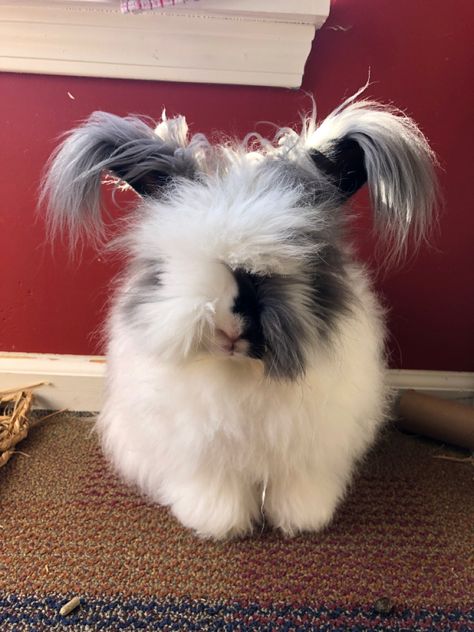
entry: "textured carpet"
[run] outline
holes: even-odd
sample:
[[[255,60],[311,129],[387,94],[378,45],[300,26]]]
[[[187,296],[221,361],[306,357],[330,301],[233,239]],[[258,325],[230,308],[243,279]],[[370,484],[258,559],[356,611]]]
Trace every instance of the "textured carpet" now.
[[[463,456],[462,452],[388,430],[368,457],[334,523],[323,533],[288,540],[269,530],[244,540],[218,544],[198,540],[174,520],[166,509],[149,504],[119,482],[107,468],[99,450],[90,419],[62,415],[35,429],[19,449],[30,456],[16,455],[0,472],[0,631],[57,629],[86,630],[433,630],[474,630],[474,468],[472,464],[434,458],[438,455]],[[59,615],[59,607],[74,595],[82,596],[82,606],[66,618]],[[379,612],[382,598],[389,599],[388,613]]]

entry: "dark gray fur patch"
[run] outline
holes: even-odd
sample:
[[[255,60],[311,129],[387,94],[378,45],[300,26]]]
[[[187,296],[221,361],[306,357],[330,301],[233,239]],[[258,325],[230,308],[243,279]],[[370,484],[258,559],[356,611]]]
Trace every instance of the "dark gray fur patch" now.
[[[261,298],[259,295],[259,286],[261,277],[247,272],[243,269],[235,269],[233,273],[238,286],[238,293],[233,306],[233,312],[242,316],[244,323],[244,329],[242,333],[242,337],[247,340],[250,346],[248,355],[253,358],[262,359],[265,353],[265,342],[262,329],[261,318]]]
[[[242,336],[249,344],[249,357],[263,359],[266,367],[266,373],[274,378],[295,379],[304,372],[304,353],[301,343],[304,337],[304,332],[300,322],[289,306],[289,289],[292,283],[289,278],[279,275],[261,276],[240,269],[233,271],[238,285],[238,293],[232,310],[243,317],[245,326]]]
[[[311,175],[304,169],[297,166],[290,171],[291,175],[304,185],[304,192],[301,197],[300,204],[305,207],[316,208],[321,217],[324,228],[315,227],[297,235],[293,235],[292,239],[303,246],[310,244],[317,246],[316,254],[306,262],[302,271],[308,275],[311,291],[311,310],[317,321],[318,334],[326,338],[333,329],[340,315],[349,313],[354,296],[349,284],[345,270],[347,258],[341,246],[346,240],[346,217],[341,211],[341,196],[333,181],[324,174]]]
[[[314,249],[315,254],[309,258],[302,259],[301,274],[297,276],[279,274],[259,275],[240,269],[234,271],[239,290],[233,310],[244,317],[247,326],[242,336],[250,342],[249,356],[257,358],[263,358],[268,376],[278,379],[296,380],[304,374],[307,352],[318,341],[328,342],[342,314],[348,314],[354,299],[345,270],[346,259],[340,246],[344,236],[344,218],[340,211],[341,195],[325,174],[319,174],[282,160],[271,165],[275,172],[275,177],[281,186],[299,187],[301,212],[312,212],[316,207],[322,221],[312,226],[309,221],[306,230],[289,235],[287,239],[307,252],[309,247]],[[306,298],[304,308],[305,314],[295,313],[292,292],[299,292],[303,291]],[[308,329],[307,320],[314,322],[314,330]]]
[[[345,258],[338,248],[328,243],[321,250],[308,267],[311,283],[312,311],[318,322],[318,333],[326,339],[334,328],[339,317],[350,312],[350,306],[353,302],[354,296],[347,279],[344,266]]]
[[[155,261],[142,263],[140,267],[141,269],[135,273],[133,286],[122,296],[121,309],[122,316],[128,321],[134,321],[136,316],[137,309],[142,305],[159,300],[156,291],[162,284],[161,277],[161,268],[159,262]]]
[[[326,257],[309,262],[302,279],[283,275],[261,276],[239,270],[235,271],[239,291],[233,310],[244,317],[246,326],[242,336],[250,342],[249,356],[264,359],[267,375],[277,379],[295,380],[304,375],[306,351],[318,339],[327,340],[336,327],[338,319],[342,314],[349,312],[352,294],[344,273],[343,259],[336,249],[328,246],[324,249]],[[291,295],[298,283],[298,292],[302,283],[306,285],[308,300],[306,308],[314,322],[314,332],[308,331],[302,320],[302,314],[295,313]]]
[[[305,346],[307,342],[304,329],[298,315],[293,312],[289,304],[289,288],[291,280],[280,275],[263,278],[260,284],[259,292],[261,299],[261,323],[266,349],[264,358],[267,374],[273,378],[294,380],[299,378],[305,372]]]

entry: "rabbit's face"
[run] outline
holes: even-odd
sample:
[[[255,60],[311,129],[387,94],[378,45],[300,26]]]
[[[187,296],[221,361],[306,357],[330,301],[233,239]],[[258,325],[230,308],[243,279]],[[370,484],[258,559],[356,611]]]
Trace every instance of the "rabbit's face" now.
[[[347,289],[342,279],[342,258],[331,233],[332,210],[322,205],[316,210],[308,204],[302,186],[289,186],[287,177],[272,169],[259,168],[242,178],[232,170],[224,178],[184,184],[174,188],[166,203],[148,200],[144,215],[131,235],[132,252],[139,267],[124,297],[126,323],[133,326],[145,345],[166,361],[192,361],[204,357],[216,357],[233,362],[263,362],[266,374],[279,379],[298,379],[307,367],[307,359],[316,344],[327,336],[347,302]]]
[[[128,326],[132,325],[146,347],[155,351],[162,359],[173,362],[193,362],[208,356],[231,362],[262,362],[266,374],[279,379],[298,379],[306,369],[308,352],[320,341],[324,339],[334,324],[337,314],[344,310],[348,292],[333,273],[339,262],[320,262],[312,265],[306,260],[306,269],[297,274],[265,273],[251,272],[241,267],[231,268],[228,263],[220,261],[200,261],[191,266],[189,261],[178,259],[164,264],[135,278],[130,290],[124,294],[122,315]]]

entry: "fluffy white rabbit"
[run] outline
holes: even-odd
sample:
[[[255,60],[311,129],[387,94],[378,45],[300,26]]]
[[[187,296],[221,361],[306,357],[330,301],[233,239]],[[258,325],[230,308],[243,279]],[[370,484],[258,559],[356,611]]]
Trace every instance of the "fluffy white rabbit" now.
[[[211,145],[202,134],[189,138],[184,117],[164,120],[153,130],[141,119],[97,112],[69,134],[52,157],[41,197],[47,199],[52,229],[68,229],[74,240],[82,229],[92,238],[101,234],[100,181],[106,171],[133,187],[143,198],[119,243],[129,262],[113,302],[108,327],[107,382],[105,403],[98,422],[103,448],[118,472],[150,498],[169,507],[182,523],[204,537],[219,538],[247,534],[263,518],[286,534],[319,530],[329,523],[347,488],[358,460],[367,451],[386,416],[388,395],[384,382],[384,316],[363,266],[354,260],[344,233],[347,199],[367,182],[379,231],[390,239],[393,253],[403,251],[410,227],[420,239],[428,226],[435,197],[434,157],[423,135],[410,118],[369,101],[354,102],[351,98],[317,126],[314,115],[304,121],[301,133],[282,128],[272,144],[260,137],[237,144]]]

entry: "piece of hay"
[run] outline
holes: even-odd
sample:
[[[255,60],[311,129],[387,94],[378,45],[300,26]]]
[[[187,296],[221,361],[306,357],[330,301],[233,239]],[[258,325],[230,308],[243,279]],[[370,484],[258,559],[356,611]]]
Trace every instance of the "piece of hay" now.
[[[13,389],[0,392],[0,467],[4,466],[15,452],[15,446],[26,437],[31,427],[42,420],[32,421],[27,418],[30,411],[32,402],[34,389],[45,384],[43,382],[18,389]]]
[[[80,606],[81,602],[80,597],[76,596],[69,601],[61,607],[60,611],[60,615],[62,616],[66,616],[69,614],[79,606]]]

